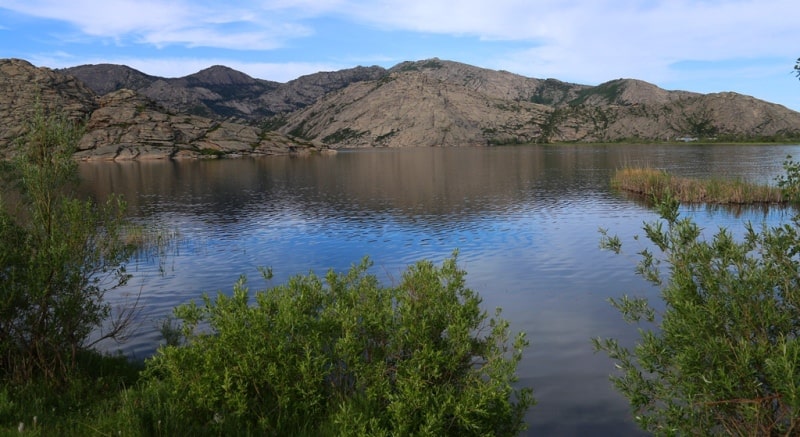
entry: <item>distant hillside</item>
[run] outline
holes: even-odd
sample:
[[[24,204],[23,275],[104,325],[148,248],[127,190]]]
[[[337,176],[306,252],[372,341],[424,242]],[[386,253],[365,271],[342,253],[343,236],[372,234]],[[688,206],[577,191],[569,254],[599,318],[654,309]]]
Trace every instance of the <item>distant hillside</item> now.
[[[354,82],[379,78],[386,73],[382,67],[360,67],[334,72],[322,72],[301,77],[286,83],[282,83],[253,78],[245,74],[224,66],[213,66],[191,75],[179,78],[162,78],[147,75],[123,65],[102,64],[78,66],[57,71],[76,77],[99,95],[122,89],[131,89],[158,102],[170,111],[223,119],[239,119],[249,121],[259,121],[267,117],[295,110],[313,103],[326,93],[342,88]]]
[[[563,82],[556,79],[538,79],[434,58],[415,62],[403,62],[391,68],[363,67],[311,74],[285,83],[257,79],[224,66],[214,66],[178,79],[151,76],[122,65],[86,65],[60,70],[37,68],[22,60],[0,60],[0,154],[9,154],[37,102],[47,108],[62,108],[75,118],[89,120],[79,156],[85,159],[133,159],[256,154],[297,153],[347,147],[477,146],[524,143],[707,140],[777,140],[800,139],[800,113],[775,104],[731,92],[708,94],[666,90],[636,79],[617,79],[595,86]]]

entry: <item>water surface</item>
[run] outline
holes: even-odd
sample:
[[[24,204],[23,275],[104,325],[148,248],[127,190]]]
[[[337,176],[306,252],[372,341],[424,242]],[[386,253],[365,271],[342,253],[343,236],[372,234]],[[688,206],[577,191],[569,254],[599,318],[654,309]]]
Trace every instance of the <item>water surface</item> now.
[[[439,262],[458,249],[460,265],[468,271],[468,285],[482,295],[486,309],[502,307],[514,330],[524,330],[532,343],[519,370],[522,384],[533,386],[537,403],[528,416],[532,435],[636,435],[625,399],[614,392],[606,377],[615,370],[605,355],[592,353],[591,337],[616,337],[631,343],[634,332],[605,301],[608,297],[632,294],[656,297],[658,292],[634,274],[638,245],[633,240],[644,222],[657,218],[646,206],[609,189],[611,172],[621,167],[646,165],[688,176],[738,177],[768,184],[780,173],[787,154],[799,154],[800,146],[739,146],[569,145],[483,148],[435,148],[345,151],[332,156],[259,158],[233,160],[84,163],[80,168],[86,189],[100,199],[113,192],[126,196],[134,219],[177,229],[181,236],[179,251],[167,260],[165,276],[157,275],[157,265],[142,263],[132,284],[110,297],[118,301],[141,292],[142,316],[139,332],[122,350],[140,359],[152,354],[160,339],[155,325],[175,307],[205,292],[229,291],[239,275],[247,275],[254,290],[268,286],[259,277],[258,266],[272,266],[277,284],[296,274],[324,273],[329,267],[342,272],[368,254],[374,265],[372,271],[388,284],[396,282],[407,265],[424,258]],[[683,208],[711,233],[720,225],[740,230],[743,220],[776,223],[789,218],[783,210]],[[626,253],[618,256],[599,250],[600,226],[621,235]]]

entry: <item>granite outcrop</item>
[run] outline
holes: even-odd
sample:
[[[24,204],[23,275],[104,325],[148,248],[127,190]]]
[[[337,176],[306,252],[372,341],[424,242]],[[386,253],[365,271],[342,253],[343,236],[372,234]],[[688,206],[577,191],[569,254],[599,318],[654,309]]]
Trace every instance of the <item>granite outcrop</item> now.
[[[78,123],[85,123],[85,133],[79,143],[76,158],[84,160],[102,160],[167,159],[292,154],[308,154],[325,151],[326,147],[304,140],[292,138],[252,123],[241,122],[172,111],[156,101],[131,89],[122,88],[99,95],[75,77],[46,68],[38,68],[26,61],[15,59],[0,60],[0,101],[5,102],[0,108],[0,153],[8,158],[22,146],[16,141],[27,129],[27,120],[38,110],[63,112]],[[109,89],[116,88],[119,83],[108,84]],[[136,74],[128,71],[128,77],[137,78]]]

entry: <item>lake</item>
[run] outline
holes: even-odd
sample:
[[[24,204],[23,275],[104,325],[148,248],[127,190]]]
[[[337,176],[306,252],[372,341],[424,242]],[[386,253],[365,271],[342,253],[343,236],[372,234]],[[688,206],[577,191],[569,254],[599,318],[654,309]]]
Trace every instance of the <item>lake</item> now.
[[[658,218],[645,204],[610,190],[609,180],[614,170],[627,166],[650,166],[687,176],[735,177],[772,184],[787,155],[800,156],[800,145],[540,145],[482,148],[425,148],[342,151],[334,155],[220,160],[90,163],[79,165],[85,191],[100,199],[114,192],[125,196],[134,220],[179,231],[178,249],[165,261],[163,275],[158,274],[159,264],[146,260],[130,265],[135,277],[128,286],[109,295],[111,302],[125,302],[140,293],[141,319],[136,335],[126,344],[105,346],[140,359],[151,355],[160,341],[156,325],[176,307],[207,292],[229,292],[239,275],[247,275],[252,290],[276,285],[297,274],[344,271],[368,255],[374,264],[372,271],[387,284],[396,283],[407,265],[424,258],[439,263],[457,249],[459,263],[467,272],[468,286],[481,294],[486,310],[501,307],[513,330],[526,332],[531,343],[519,368],[520,384],[532,386],[538,403],[529,413],[530,435],[637,435],[625,399],[613,390],[607,376],[616,369],[606,355],[593,353],[591,337],[620,337],[622,344],[632,344],[636,333],[606,301],[626,293],[657,298],[659,292],[633,273],[643,242],[632,240],[645,222]],[[711,208],[681,207],[711,234],[721,225],[739,231],[745,221],[776,223],[790,219],[790,212],[779,208]],[[624,254],[616,255],[599,249],[600,227],[622,237]],[[257,267],[271,267],[276,276],[269,284],[262,281]]]

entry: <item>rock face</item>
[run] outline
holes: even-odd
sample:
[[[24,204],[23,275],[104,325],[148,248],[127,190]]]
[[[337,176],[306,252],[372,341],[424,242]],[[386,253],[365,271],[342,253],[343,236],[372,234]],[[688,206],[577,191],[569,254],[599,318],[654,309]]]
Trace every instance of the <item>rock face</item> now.
[[[87,160],[120,160],[212,157],[249,155],[304,154],[321,150],[307,141],[291,139],[276,132],[270,132],[253,125],[212,119],[195,115],[171,113],[156,102],[131,90],[123,89],[99,97],[74,77],[61,74],[45,68],[37,68],[22,60],[0,60],[0,101],[10,103],[0,107],[0,119],[5,127],[0,135],[0,151],[9,156],[14,152],[14,140],[26,130],[25,118],[33,114],[38,100],[46,110],[63,110],[76,120],[86,121],[86,133],[79,142],[77,158]],[[128,76],[138,80],[148,80],[135,74],[126,70]],[[115,87],[116,80],[109,79],[110,86]]]
[[[89,160],[119,160],[212,157],[236,155],[267,155],[293,153],[309,153],[316,150],[311,144],[288,140],[285,136],[272,132],[265,132],[253,126],[230,122],[219,121],[193,115],[172,115],[162,110],[155,102],[130,90],[124,89],[107,94],[98,99],[98,108],[92,114],[86,126],[87,132],[79,143],[78,158]]]
[[[356,83],[324,97],[314,104],[289,114],[281,120],[279,131],[325,144],[331,147],[361,147],[448,146],[577,141],[633,141],[674,140],[678,138],[768,139],[800,137],[800,114],[784,107],[733,93],[703,95],[682,91],[667,91],[645,82],[629,79],[619,79],[593,87],[561,82],[553,79],[543,80],[527,78],[506,72],[481,69],[457,63],[435,59],[400,64],[379,80]]]
[[[327,95],[311,106],[289,114],[280,130],[301,137],[315,139],[336,147],[386,146],[391,147],[418,146],[464,146],[486,145],[495,142],[508,142],[512,138],[521,142],[532,142],[539,134],[538,123],[546,118],[552,107],[534,101],[540,99],[558,103],[575,96],[581,88],[560,82],[531,79],[505,72],[495,72],[458,63],[430,60],[413,63],[403,63],[391,69],[387,75],[376,81],[364,81]]]
[[[36,68],[26,61],[15,59],[0,59],[0,156],[7,155],[16,149],[15,140],[27,130],[28,122],[39,106],[44,110],[60,109],[74,120],[83,120],[96,108],[93,92],[77,79],[48,70]]]

